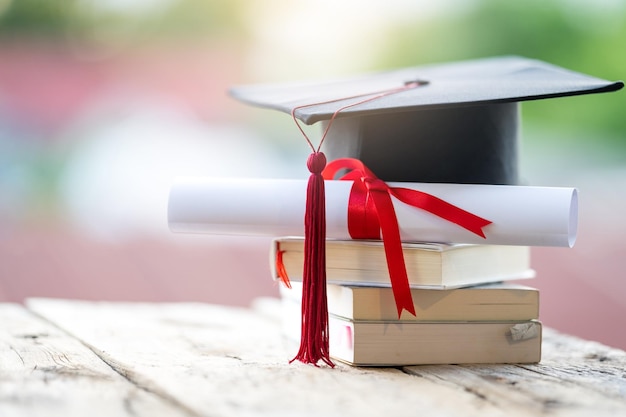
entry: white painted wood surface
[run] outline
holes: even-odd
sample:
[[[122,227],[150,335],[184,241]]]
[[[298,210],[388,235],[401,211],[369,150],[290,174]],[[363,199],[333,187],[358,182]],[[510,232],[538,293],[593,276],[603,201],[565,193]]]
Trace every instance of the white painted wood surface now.
[[[543,360],[538,365],[422,366],[402,368],[354,368],[338,363],[335,369],[288,362],[298,346],[287,345],[280,333],[277,302],[267,301],[250,310],[204,304],[169,304],[101,303],[42,299],[28,301],[28,308],[58,327],[37,319],[16,306],[3,307],[0,328],[0,416],[56,415],[45,411],[46,395],[55,395],[58,415],[98,415],[84,412],[90,407],[109,416],[135,415],[142,416],[171,415],[220,416],[417,416],[613,416],[626,415],[626,352],[545,330]],[[46,354],[25,356],[25,352],[38,350],[72,358],[70,378],[61,368],[56,372],[51,391],[44,372],[27,371],[55,365]],[[27,317],[34,327],[27,331],[17,330],[26,325],[5,324],[16,317]],[[108,377],[100,378],[81,376],[90,372]],[[39,334],[56,335],[52,337],[22,337]],[[19,343],[41,343],[35,348]],[[129,395],[134,401],[131,407],[126,406]],[[13,353],[16,346],[21,355]]]
[[[148,415],[189,416],[189,412],[174,399],[151,394],[115,371],[78,340],[69,336],[54,326],[35,316],[17,304],[0,304],[0,417],[16,416],[25,417],[48,416],[70,417],[75,416],[125,416]]]

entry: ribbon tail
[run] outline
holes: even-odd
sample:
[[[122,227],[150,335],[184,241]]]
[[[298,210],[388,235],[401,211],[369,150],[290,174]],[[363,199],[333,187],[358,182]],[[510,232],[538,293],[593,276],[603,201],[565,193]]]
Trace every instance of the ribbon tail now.
[[[414,207],[420,208],[446,220],[456,224],[477,235],[486,239],[485,233],[482,229],[493,222],[462,209],[439,198],[430,194],[415,190],[398,187],[390,188],[390,193],[399,200]]]
[[[399,229],[392,201],[388,192],[380,190],[370,189],[371,195],[374,201],[379,217],[384,247],[391,284],[398,313],[398,318],[400,318],[402,311],[406,310],[413,315],[416,315],[405,264]]]

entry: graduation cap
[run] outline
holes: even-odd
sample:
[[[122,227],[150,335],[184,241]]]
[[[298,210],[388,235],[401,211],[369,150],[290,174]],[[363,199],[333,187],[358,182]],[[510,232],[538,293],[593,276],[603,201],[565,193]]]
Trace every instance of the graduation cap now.
[[[513,56],[507,56],[443,64],[421,66],[330,81],[239,86],[229,90],[232,96],[246,103],[290,113],[294,108],[296,117],[308,125],[320,121],[326,124],[336,111],[362,97],[372,96],[416,82],[421,86],[380,97],[343,110],[338,114],[321,148],[330,160],[344,156],[358,158],[382,179],[388,181],[433,182],[493,184],[518,184],[519,101],[615,91],[623,87],[622,81],[611,82],[567,70],[541,61]]]
[[[518,184],[518,153],[519,101],[613,91],[623,88],[623,82],[611,82],[570,71],[540,61],[517,57],[497,57],[456,63],[422,66],[325,82],[292,83],[273,85],[242,86],[230,89],[231,96],[248,103],[285,112],[307,124],[325,123],[322,152],[305,136],[313,151],[307,162],[310,171],[305,218],[305,249],[303,271],[302,323],[300,350],[294,359],[315,364],[321,360],[333,367],[328,350],[328,317],[326,300],[324,183],[322,170],[326,165],[326,155],[331,159],[353,157],[374,173],[377,181],[437,182],[491,184]],[[381,221],[376,228],[382,230],[394,294],[400,315],[399,293],[409,294],[408,311],[413,308],[398,234],[388,248],[386,236],[397,234],[397,223],[391,207],[394,225],[380,216],[380,207],[392,205],[378,194],[379,188],[362,201],[373,201]],[[391,271],[392,267],[400,277],[402,290],[397,293]],[[388,257],[391,252],[399,253],[399,258]],[[372,184],[370,176],[364,186],[370,188]],[[482,224],[491,223],[486,219],[476,218]],[[391,259],[401,260],[392,265]]]

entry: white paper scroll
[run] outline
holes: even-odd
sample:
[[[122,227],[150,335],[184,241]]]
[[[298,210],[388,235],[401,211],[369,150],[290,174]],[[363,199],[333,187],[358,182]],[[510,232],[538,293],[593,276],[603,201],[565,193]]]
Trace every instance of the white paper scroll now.
[[[434,183],[388,183],[392,188],[396,186],[419,190],[433,195],[492,222],[483,229],[486,239],[428,212],[409,206],[392,197],[403,241],[458,243],[476,243],[532,246],[550,246],[573,247],[576,238],[578,210],[577,190],[573,188],[493,185],[440,184]],[[198,178],[180,178],[172,186],[169,197],[168,218],[170,230],[177,232],[239,235],[302,236],[304,232],[304,217],[307,181],[300,180]],[[326,206],[327,238],[348,239],[347,218],[348,199],[352,183],[348,181],[326,181]]]

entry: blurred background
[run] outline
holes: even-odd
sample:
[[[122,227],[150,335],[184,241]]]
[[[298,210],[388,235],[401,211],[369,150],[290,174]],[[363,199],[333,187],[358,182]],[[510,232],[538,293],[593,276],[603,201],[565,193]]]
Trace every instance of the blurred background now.
[[[236,84],[317,79],[430,63],[512,54],[535,58],[609,80],[626,79],[626,0],[571,0],[508,2],[484,0],[449,1],[403,0],[376,1],[110,0],[0,0],[0,301],[20,302],[27,297],[56,297],[98,300],[203,301],[247,306],[257,296],[278,296],[268,270],[269,238],[174,235],[167,230],[166,207],[170,181],[178,175],[307,178],[305,163],[308,149],[288,115],[246,106],[228,97],[227,88]],[[533,248],[533,262],[538,278],[525,282],[541,289],[541,319],[549,327],[626,349],[626,220],[626,92],[611,93],[522,103],[521,175],[525,184],[578,187],[580,191],[579,235],[575,248]]]

